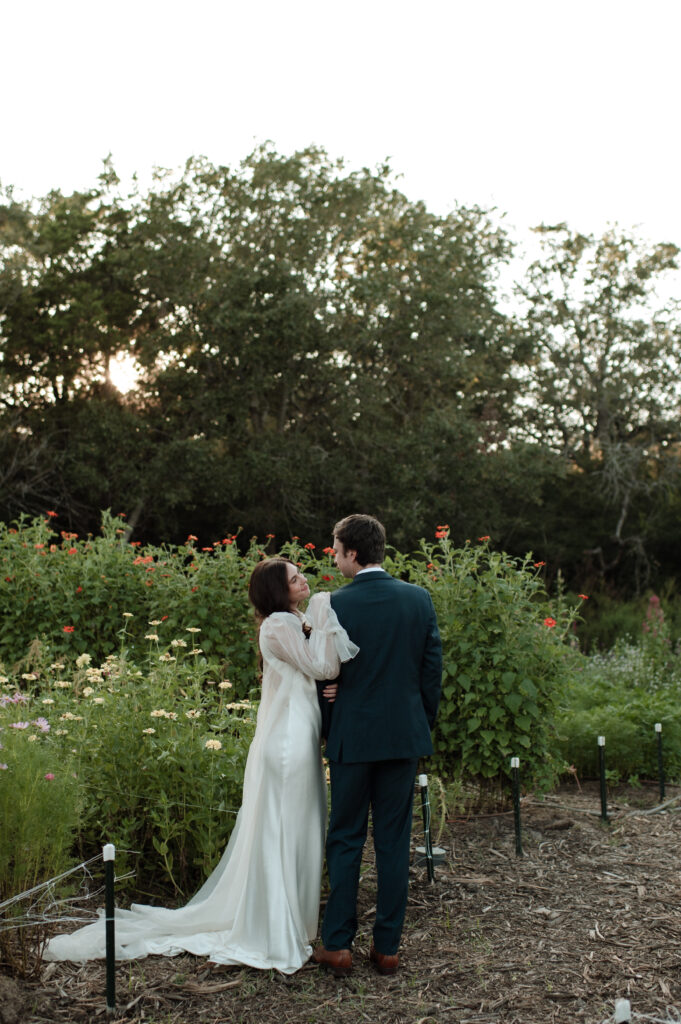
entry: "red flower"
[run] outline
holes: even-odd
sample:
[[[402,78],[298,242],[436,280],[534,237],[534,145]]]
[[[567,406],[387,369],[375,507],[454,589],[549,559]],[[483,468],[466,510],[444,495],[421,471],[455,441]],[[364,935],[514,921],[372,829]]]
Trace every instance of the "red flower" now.
[[[12,582],[12,577],[8,576],[5,577],[5,582]]]
[[[118,513],[118,518],[127,518],[127,514],[125,513]]]
[[[199,587],[195,586],[191,588],[191,592],[195,592],[199,589],[197,588]]]
[[[305,543],[304,548],[308,550],[314,550],[316,546],[312,543]]]
[[[579,595],[578,593],[578,597],[583,600],[588,600],[589,598],[589,596],[585,594],[580,593]]]
[[[57,515],[58,515],[56,511],[48,510],[46,513],[47,516],[51,518],[57,517]]]
[[[545,626],[550,629],[554,627],[558,624],[555,619],[551,617],[548,617],[543,620]]]
[[[541,567],[545,565],[546,564],[545,561],[540,561],[533,563],[534,565],[534,567]]]
[[[82,586],[78,586],[76,590],[76,593],[78,593],[82,592],[83,589]]]
[[[479,536],[478,540],[481,542],[489,541],[490,540],[490,536],[489,535]]]
[[[432,569],[434,568],[434,564],[432,563],[428,563],[426,567],[428,569]]]
[[[233,538],[225,538],[222,542],[223,544],[228,545],[232,545],[233,543]]]
[[[66,633],[73,633],[75,628],[74,626],[64,626],[63,628],[63,632]]]
[[[438,529],[435,533],[435,539],[445,539],[448,534],[448,530],[444,529]]]
[[[45,547],[44,543],[37,543],[39,544],[36,544],[33,546],[37,549],[41,549]]]
[[[323,553],[331,556],[335,555],[335,551],[334,551],[333,547],[326,547],[323,549]]]
[[[68,555],[69,553],[70,555],[78,553],[76,548],[75,547],[71,547],[68,551]]]
[[[273,533],[269,533],[267,534],[266,535],[267,539],[273,539],[275,538],[275,534]]]
[[[187,538],[187,542],[194,541],[198,541],[198,537],[194,535],[190,534]]]
[[[291,539],[294,540],[298,540],[300,539],[299,536],[293,535]]]
[[[333,581],[333,577],[328,575],[323,575],[321,578],[322,580],[327,581]]]
[[[164,621],[168,619],[168,615],[166,614],[167,615],[163,615],[161,621]]]
[[[208,552],[212,551],[212,548],[210,547],[203,547],[200,549],[204,552]]]

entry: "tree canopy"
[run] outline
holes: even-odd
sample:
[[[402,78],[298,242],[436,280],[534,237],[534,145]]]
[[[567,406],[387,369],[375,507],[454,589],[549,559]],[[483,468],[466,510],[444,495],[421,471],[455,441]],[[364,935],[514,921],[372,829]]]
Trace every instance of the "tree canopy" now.
[[[542,228],[543,253],[520,286],[525,311],[513,315],[500,309],[496,275],[512,254],[512,242],[491,212],[472,206],[438,217],[397,190],[389,166],[350,172],[316,147],[286,157],[265,145],[233,169],[191,159],[179,177],[160,171],[151,188],[124,193],[108,162],[93,190],[20,203],[8,189],[0,206],[0,518],[58,508],[65,529],[95,530],[103,507],[128,514],[138,537],[175,542],[194,532],[208,543],[226,533],[300,535],[322,545],[338,516],[357,508],[378,513],[401,548],[447,521],[456,540],[486,533],[515,553],[546,552],[566,571],[638,586],[657,572],[662,540],[678,504],[679,309],[655,305],[654,287],[679,254],[673,245],[647,246],[614,230],[599,240],[564,227]],[[111,361],[122,352],[134,356],[141,371],[137,388],[122,396],[110,380]]]

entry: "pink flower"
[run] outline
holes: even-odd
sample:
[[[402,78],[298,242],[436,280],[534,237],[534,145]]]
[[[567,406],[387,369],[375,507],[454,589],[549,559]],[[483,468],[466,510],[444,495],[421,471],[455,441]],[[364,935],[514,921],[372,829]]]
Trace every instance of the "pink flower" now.
[[[50,781],[54,780],[56,776],[52,773],[46,773],[44,776],[45,780]]]
[[[0,765],[0,770],[6,770],[8,769],[8,765],[3,763],[1,764]]]

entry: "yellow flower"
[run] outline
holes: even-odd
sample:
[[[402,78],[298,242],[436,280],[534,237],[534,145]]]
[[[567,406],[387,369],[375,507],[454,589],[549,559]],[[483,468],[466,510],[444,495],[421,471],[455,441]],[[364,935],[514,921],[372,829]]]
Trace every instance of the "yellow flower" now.
[[[222,745],[220,741],[215,739],[208,739],[205,743],[205,748],[212,750],[218,750],[222,749]]]

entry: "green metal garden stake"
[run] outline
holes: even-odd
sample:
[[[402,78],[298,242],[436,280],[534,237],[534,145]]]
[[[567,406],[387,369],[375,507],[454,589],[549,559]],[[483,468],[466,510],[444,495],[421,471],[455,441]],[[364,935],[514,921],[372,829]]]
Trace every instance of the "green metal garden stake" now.
[[[520,803],[519,778],[519,757],[511,757],[512,781],[515,831],[515,841],[516,857],[523,857],[521,838]]]
[[[107,843],[103,848],[103,858],[105,865],[105,932],[106,954],[106,1009],[108,1015],[115,1011],[115,941],[114,874],[115,846]]]
[[[600,780],[601,810],[601,819],[607,822],[607,795],[606,786],[605,763],[605,736],[598,736],[599,758]]]
[[[419,779],[424,827],[425,850],[428,880],[434,882],[434,870],[432,844],[430,831],[431,817],[428,788],[428,780],[426,774],[420,774]]]
[[[663,802],[665,798],[665,780],[663,759],[662,736],[662,727],[661,723],[655,723],[655,731],[657,735],[658,774],[659,780],[660,802]]]

